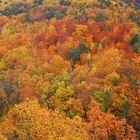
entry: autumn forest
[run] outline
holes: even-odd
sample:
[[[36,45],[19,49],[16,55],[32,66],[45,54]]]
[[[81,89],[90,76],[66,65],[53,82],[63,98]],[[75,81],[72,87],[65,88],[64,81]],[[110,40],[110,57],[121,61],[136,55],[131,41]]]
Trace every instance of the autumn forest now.
[[[0,0],[0,140],[140,140],[140,0]]]

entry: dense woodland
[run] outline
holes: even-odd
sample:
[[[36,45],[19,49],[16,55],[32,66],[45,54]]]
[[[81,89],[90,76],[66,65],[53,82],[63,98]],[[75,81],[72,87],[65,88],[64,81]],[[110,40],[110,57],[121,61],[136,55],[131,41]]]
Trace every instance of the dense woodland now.
[[[139,0],[46,0],[1,0],[0,3],[0,140],[140,140],[140,4]]]

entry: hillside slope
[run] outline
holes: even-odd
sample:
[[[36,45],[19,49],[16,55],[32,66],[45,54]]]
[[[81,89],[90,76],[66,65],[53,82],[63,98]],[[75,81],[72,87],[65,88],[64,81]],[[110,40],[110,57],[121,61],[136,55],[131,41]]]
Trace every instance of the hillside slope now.
[[[1,0],[0,3],[0,140],[93,140],[140,140],[140,18],[139,1],[125,0]]]

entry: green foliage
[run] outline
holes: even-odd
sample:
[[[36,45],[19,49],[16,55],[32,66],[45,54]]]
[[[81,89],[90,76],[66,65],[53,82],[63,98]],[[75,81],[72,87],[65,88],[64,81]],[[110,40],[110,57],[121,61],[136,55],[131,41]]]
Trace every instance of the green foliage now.
[[[66,15],[66,11],[62,10],[63,11],[57,11],[56,15],[55,13],[55,18],[57,19],[61,19]]]
[[[66,10],[61,9],[57,9],[54,7],[47,7],[45,12],[44,17],[49,20],[50,19],[52,18],[61,19],[66,15]]]
[[[4,79],[4,78],[3,74],[0,74],[0,81],[3,81]]]
[[[24,22],[30,22],[28,23],[32,22],[32,18],[29,13],[26,13],[24,18]]]
[[[128,75],[128,79],[130,83],[131,86],[137,86],[139,82],[138,81],[135,77],[133,77],[130,75]]]
[[[8,104],[8,99],[6,95],[3,90],[0,89],[0,117],[2,117],[6,112],[8,110],[8,106],[10,105]],[[0,118],[0,119],[2,119]]]
[[[72,59],[74,64],[81,59],[80,58],[80,57],[82,53],[90,51],[89,50],[89,48],[84,44],[80,44],[77,48],[71,49],[70,52],[69,50],[67,54],[69,59]]]
[[[4,68],[5,68],[6,65],[4,61],[0,61],[0,70]]]
[[[136,43],[140,43],[140,35],[139,34],[136,34],[130,39],[129,44],[131,45],[135,45]]]
[[[0,63],[0,81],[3,81],[4,79],[4,75],[2,71],[6,68],[6,63],[5,62],[1,60]]]
[[[42,91],[41,100],[43,104],[47,104],[48,101],[49,89],[47,85],[43,87]]]
[[[65,100],[74,95],[74,94],[73,90],[69,87],[62,86],[57,89],[55,95],[57,99],[58,97],[58,99],[63,101],[64,100]]]
[[[13,125],[17,124],[20,128],[24,122],[18,123],[21,120],[25,120],[25,127],[20,131],[27,131],[27,136],[31,124],[33,127],[33,137],[22,138],[18,137],[19,133],[15,132],[12,133],[13,137],[8,137],[8,139],[49,139],[46,137],[54,133],[54,127],[52,127],[52,121],[50,121],[50,134],[46,128],[46,133],[43,138],[37,138],[36,135],[41,136],[41,131],[45,131],[42,125],[48,125],[43,121],[48,119],[47,115],[42,118],[44,108],[49,108],[50,112],[57,111],[67,118],[68,116],[68,121],[73,120],[75,116],[79,116],[87,125],[87,131],[91,130],[94,136],[89,135],[90,139],[101,139],[95,136],[100,135],[103,139],[116,140],[124,132],[122,128],[116,136],[114,131],[118,131],[121,123],[126,124],[120,121],[115,125],[115,116],[127,118],[129,122],[135,123],[137,128],[140,128],[139,111],[139,83],[140,79],[139,75],[140,57],[139,59],[140,42],[139,25],[140,23],[139,12],[134,10],[121,0],[63,0],[5,0],[0,5],[1,14],[0,19],[0,103],[0,118],[10,108],[21,102],[21,98],[24,102],[27,99],[38,98],[40,104],[36,103],[27,103],[30,111],[26,110],[26,103],[21,105],[16,111],[12,118]],[[126,50],[126,41],[131,36],[129,44],[134,51]],[[37,109],[41,109],[43,105],[43,110],[36,115]],[[15,119],[18,112],[21,119]],[[57,118],[53,126],[57,126],[58,120]],[[62,129],[62,136],[67,130]],[[95,134],[94,125],[98,130]],[[133,76],[127,77],[127,72]],[[78,140],[78,137],[73,137],[73,140]],[[66,137],[66,140],[70,140],[70,137]],[[128,17],[127,12],[132,14]],[[93,109],[88,113],[90,107]],[[53,121],[55,116],[51,115]],[[57,137],[52,137],[51,139],[57,139]],[[110,125],[110,120],[114,122]],[[59,126],[56,130],[60,131]],[[72,126],[69,130],[73,130]],[[126,139],[122,137],[119,139]],[[131,35],[135,32],[135,35]],[[90,104],[91,99],[92,103]]]
[[[67,70],[63,70],[61,74],[62,75],[59,75],[53,78],[55,79],[52,80],[51,89],[50,87],[50,92],[55,93],[56,91],[59,87],[59,84],[60,86],[63,82],[63,85],[67,85],[67,84],[69,81],[71,77],[68,71]]]
[[[123,102],[122,107],[121,117],[127,117],[128,115],[130,105],[127,97]]]
[[[12,74],[9,76],[4,78],[2,85],[3,89],[3,90],[5,93],[7,97],[9,105],[13,105],[21,102],[21,97],[19,91],[19,86],[17,81],[16,83],[13,79],[15,78],[12,76]]]
[[[60,0],[60,5],[69,6],[71,4],[70,0]]]
[[[113,86],[117,86],[119,84],[119,80],[117,78],[113,78],[115,79],[112,79],[111,83]]]
[[[138,17],[133,13],[132,12],[129,16],[129,20],[130,19],[134,22],[139,25],[140,23],[140,18]]]
[[[13,15],[17,15],[23,13],[27,11],[27,4],[23,2],[14,2],[12,3],[5,8],[5,9],[0,11],[1,14],[8,16]]]
[[[139,34],[135,34],[129,41],[129,43],[128,41],[129,45],[131,45],[133,50],[137,53],[139,52],[140,46],[140,35]]]
[[[104,13],[100,12],[96,14],[96,16],[95,20],[98,22],[102,22],[108,20],[108,18]]]
[[[34,0],[34,4],[37,5],[41,5],[43,1],[44,0]]]
[[[56,13],[54,8],[52,7],[48,7],[45,12],[44,16],[46,19],[50,19],[54,17]]]
[[[62,101],[67,99],[68,97],[72,97],[74,94],[74,92],[70,86],[66,86],[64,82],[63,81],[59,83],[58,82],[57,88],[55,94],[55,95],[57,99]]]
[[[109,137],[109,140],[116,140],[116,136],[113,135]]]
[[[79,99],[69,98],[66,102],[65,110],[64,110],[66,114],[66,116],[70,117],[71,118],[75,118],[73,117],[78,116],[82,117],[84,113],[82,104],[80,100]]]
[[[120,74],[116,73],[118,72],[113,71],[113,72],[107,75],[107,80],[109,80],[109,83],[110,81],[113,86],[117,86],[119,83],[120,78]]]
[[[111,105],[111,96],[109,92],[107,91],[100,91],[93,94],[93,99],[97,101],[100,105],[101,112],[102,110],[103,112],[107,110],[106,109]]]
[[[17,22],[14,20],[8,24],[6,24],[5,29],[11,30],[10,31],[10,35],[12,35],[19,32],[20,31],[16,28]]]
[[[137,54],[139,52],[140,48],[140,43],[136,43],[134,46],[134,50]]]
[[[101,7],[111,6],[109,5],[111,4],[110,0],[101,0]]]
[[[82,114],[83,116],[83,108],[81,103],[80,100],[77,100],[77,101],[74,99],[75,93],[72,87],[73,86],[67,86],[64,81],[55,81],[52,86],[50,91],[51,91],[50,95],[49,93],[48,95],[48,91],[47,89],[47,94],[43,94],[42,99],[44,104],[48,104],[48,105],[52,110],[52,108],[57,110],[63,114],[64,116],[66,115],[68,117],[72,118],[77,115],[81,116]],[[53,90],[54,93],[52,93]]]

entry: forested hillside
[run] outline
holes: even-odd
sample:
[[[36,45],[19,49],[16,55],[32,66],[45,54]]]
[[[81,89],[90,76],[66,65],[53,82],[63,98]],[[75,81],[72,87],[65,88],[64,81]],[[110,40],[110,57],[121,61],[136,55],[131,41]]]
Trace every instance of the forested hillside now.
[[[0,0],[0,140],[140,140],[140,0]]]

